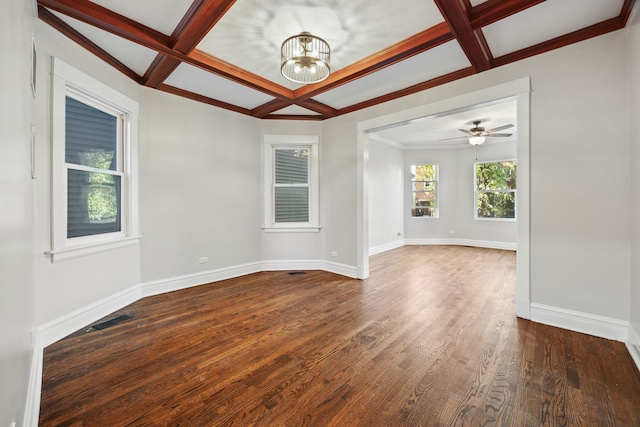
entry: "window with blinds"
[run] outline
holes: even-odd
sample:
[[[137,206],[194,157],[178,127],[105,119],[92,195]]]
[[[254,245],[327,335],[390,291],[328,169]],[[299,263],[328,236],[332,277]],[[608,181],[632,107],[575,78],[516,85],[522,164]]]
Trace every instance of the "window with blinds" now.
[[[275,148],[274,177],[274,221],[277,223],[305,223],[309,221],[309,148]]]
[[[319,139],[317,135],[264,135],[264,232],[319,232],[319,175],[318,153]]]
[[[66,95],[65,104],[65,164],[67,171],[67,238],[71,238],[122,231],[122,182],[123,172],[121,154],[121,127],[122,117],[116,112],[107,112]]]

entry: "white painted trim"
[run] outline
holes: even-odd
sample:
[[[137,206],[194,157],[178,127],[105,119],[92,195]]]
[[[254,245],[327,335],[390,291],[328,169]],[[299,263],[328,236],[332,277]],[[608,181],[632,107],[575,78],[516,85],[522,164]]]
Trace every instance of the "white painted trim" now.
[[[640,335],[636,329],[634,328],[633,324],[629,324],[628,331],[628,336],[626,345],[628,350],[638,369],[640,372]]]
[[[369,248],[369,256],[374,255],[395,249],[401,247],[405,245],[405,241],[402,239]]]
[[[445,245],[468,246],[495,249],[508,250],[517,251],[517,243],[492,241],[451,238],[414,238],[412,239],[404,239],[404,245]]]
[[[43,347],[36,343],[33,354],[26,402],[23,426],[28,427],[37,427],[39,420],[39,412],[41,400],[41,396],[43,365]]]
[[[323,269],[325,271],[341,275],[355,279],[359,279],[358,270],[355,266],[352,266],[340,263],[328,261],[325,261],[325,265]]]
[[[608,317],[540,304],[532,303],[530,307],[531,320],[535,322],[541,323],[595,336],[622,342],[626,342],[629,328],[629,322]]]
[[[188,288],[210,283],[229,279],[263,271],[261,263],[256,262],[201,272],[141,283],[141,298]]]
[[[141,297],[140,285],[136,285],[95,302],[41,325],[37,326],[36,331],[35,341],[43,348],[56,342],[68,335],[140,299]]]

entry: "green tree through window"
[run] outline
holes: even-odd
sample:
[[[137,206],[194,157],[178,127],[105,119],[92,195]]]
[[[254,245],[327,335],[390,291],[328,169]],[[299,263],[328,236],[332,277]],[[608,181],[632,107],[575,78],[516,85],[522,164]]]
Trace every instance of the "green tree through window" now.
[[[517,168],[515,160],[505,161],[481,163],[476,163],[475,167],[476,197],[476,218],[516,219],[516,186]]]

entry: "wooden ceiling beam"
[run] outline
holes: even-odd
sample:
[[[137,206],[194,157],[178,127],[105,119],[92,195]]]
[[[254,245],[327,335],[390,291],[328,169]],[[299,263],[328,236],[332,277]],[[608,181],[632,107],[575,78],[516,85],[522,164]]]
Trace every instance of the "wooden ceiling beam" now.
[[[95,3],[85,0],[37,0],[38,5],[61,13],[141,45],[157,51],[172,54],[173,52],[169,45],[170,41],[169,37],[159,32],[130,19],[109,10]]]
[[[547,0],[489,0],[472,8],[469,17],[472,29],[477,29],[486,26],[545,1]]]
[[[376,105],[416,93],[457,80],[470,76],[476,73],[472,66],[464,69],[453,72],[409,87],[404,89],[381,96],[343,108],[338,111],[338,115],[342,115],[356,111]]]
[[[496,67],[504,65],[556,49],[591,38],[624,28],[625,23],[619,15],[618,17],[607,20],[573,32],[538,44],[524,49],[495,58],[493,62]]]
[[[272,113],[292,105],[296,105],[317,113],[321,115],[323,119],[326,118],[335,117],[340,111],[327,105],[311,99],[304,101],[298,101],[294,100],[288,101],[275,99],[253,109],[252,113],[255,117],[264,118],[268,116],[273,117]]]
[[[285,100],[291,100],[293,97],[293,91],[283,86],[277,84],[263,77],[256,75],[197,49],[195,49],[187,55],[188,60],[191,64],[220,76],[274,97]]]
[[[434,0],[439,9],[457,40],[476,72],[480,72],[485,71],[491,68],[490,55],[484,48],[471,24],[467,11],[463,3],[459,0]]]
[[[192,5],[174,31],[171,37],[171,47],[175,50],[184,54],[189,54],[229,9],[234,4],[236,0],[196,0]],[[143,84],[148,86],[155,87],[163,83],[166,78],[179,66],[180,61],[175,58],[160,54],[155,59],[146,72],[143,78]]]
[[[279,99],[274,99],[251,110],[251,114],[255,117],[262,118],[274,112],[287,107],[291,105],[291,102]]]
[[[304,86],[294,91],[294,99],[299,100],[305,100],[339,86],[350,82],[386,67],[402,61],[410,57],[428,50],[453,39],[453,35],[446,23],[441,23],[417,34],[351,65],[334,72],[323,82]]]
[[[203,103],[242,114],[252,116],[251,110],[221,101],[217,100],[169,85],[163,84],[157,87],[158,90]]]
[[[42,6],[38,6],[38,14],[39,18],[78,44],[122,73],[139,84],[142,78],[134,71],[121,62],[63,21],[50,11]]]

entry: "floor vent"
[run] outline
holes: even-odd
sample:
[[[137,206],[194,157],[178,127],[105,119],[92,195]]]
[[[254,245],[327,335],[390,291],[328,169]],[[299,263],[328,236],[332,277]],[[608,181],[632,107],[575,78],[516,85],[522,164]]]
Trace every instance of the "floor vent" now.
[[[294,271],[287,273],[290,275],[297,275],[306,274],[306,272],[304,271]]]
[[[100,330],[102,330],[118,324],[123,322],[131,318],[131,316],[127,315],[121,315],[119,316],[104,322],[96,324],[91,327],[91,329]]]

